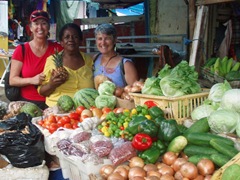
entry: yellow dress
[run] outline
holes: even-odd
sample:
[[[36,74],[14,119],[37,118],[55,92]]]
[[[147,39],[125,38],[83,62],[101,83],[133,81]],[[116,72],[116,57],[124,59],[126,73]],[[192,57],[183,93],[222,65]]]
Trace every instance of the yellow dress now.
[[[69,77],[67,81],[59,86],[55,90],[50,96],[46,97],[46,104],[50,107],[51,107],[57,104],[57,101],[61,95],[68,95],[72,98],[76,92],[81,89],[86,88],[94,88],[93,73],[92,66],[93,68],[93,59],[88,55],[86,53],[80,52],[85,62],[85,65],[76,70],[73,70],[69,68],[64,66],[68,72],[69,73]],[[53,61],[53,56],[49,56],[51,57],[48,57],[44,68],[44,74],[46,75],[45,80],[42,84],[43,85],[49,82],[51,75],[52,70],[55,69],[55,65]],[[39,90],[41,86],[37,89]]]

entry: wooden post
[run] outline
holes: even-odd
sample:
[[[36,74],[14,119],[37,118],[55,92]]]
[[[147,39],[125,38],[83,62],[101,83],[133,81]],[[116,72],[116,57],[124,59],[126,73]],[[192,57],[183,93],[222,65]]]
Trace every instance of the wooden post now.
[[[208,7],[206,6],[198,6],[197,9],[196,24],[192,41],[192,47],[190,55],[189,65],[195,65],[197,71],[199,71],[199,66],[200,62],[199,55],[203,53],[201,45],[202,45],[201,41],[203,41],[206,28],[206,23],[208,15]]]

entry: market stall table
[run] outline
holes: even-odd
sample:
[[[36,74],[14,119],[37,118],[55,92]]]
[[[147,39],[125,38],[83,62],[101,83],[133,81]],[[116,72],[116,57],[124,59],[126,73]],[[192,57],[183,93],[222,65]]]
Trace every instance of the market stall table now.
[[[4,79],[6,74],[10,67],[11,59],[12,55],[11,54],[7,55],[0,54],[0,60],[3,61],[3,62],[5,69],[0,80],[0,86],[3,87],[4,87]]]

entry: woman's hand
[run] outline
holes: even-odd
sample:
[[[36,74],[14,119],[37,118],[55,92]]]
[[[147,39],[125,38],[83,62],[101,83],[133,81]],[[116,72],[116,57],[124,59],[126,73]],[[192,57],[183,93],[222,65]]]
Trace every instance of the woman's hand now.
[[[50,85],[51,86],[55,88],[59,86],[65,82],[66,80],[67,79],[63,79],[60,75],[61,74],[56,73],[56,72],[53,68],[51,75],[49,83]]]
[[[32,78],[32,84],[35,85],[41,85],[44,80],[45,80],[45,76],[44,73],[41,73],[37,75]]]

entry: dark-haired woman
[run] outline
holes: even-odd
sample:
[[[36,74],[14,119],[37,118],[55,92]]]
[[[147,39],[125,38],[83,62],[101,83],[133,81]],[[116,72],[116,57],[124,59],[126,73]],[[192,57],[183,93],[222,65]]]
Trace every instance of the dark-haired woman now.
[[[68,78],[63,78],[60,74],[56,73],[56,68],[54,63],[54,59],[53,55],[48,58],[44,68],[45,79],[42,84],[39,88],[39,93],[44,96],[46,96],[46,104],[50,107],[55,106],[60,96],[64,95],[68,95],[72,97],[78,90],[85,88],[94,88],[93,78],[93,74],[92,70],[93,62],[92,57],[82,52],[80,52],[79,47],[81,43],[83,38],[82,36],[82,32],[79,26],[73,23],[68,23],[62,27],[59,33],[59,37],[60,43],[64,49],[59,55],[62,55],[63,67],[67,70]]]

